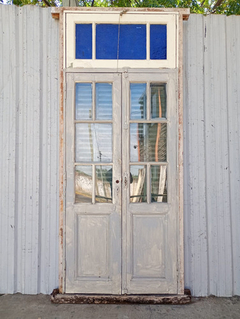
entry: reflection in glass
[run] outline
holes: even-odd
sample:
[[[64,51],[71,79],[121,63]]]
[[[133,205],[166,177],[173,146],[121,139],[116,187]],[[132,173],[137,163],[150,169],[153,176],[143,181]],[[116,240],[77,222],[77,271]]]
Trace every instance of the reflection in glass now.
[[[113,119],[112,118],[112,84],[110,83],[96,83],[96,119],[107,120]]]
[[[164,84],[152,84],[150,85],[151,91],[151,118],[166,118],[166,85]]]
[[[141,162],[148,161],[153,162],[166,161],[167,157],[167,123],[153,123],[149,124],[139,123],[130,123],[130,162],[136,162],[140,161]]]
[[[75,169],[75,202],[78,203],[92,203],[92,191],[93,187],[92,176],[92,166],[90,165],[88,166],[76,166]]]
[[[92,84],[90,83],[76,83],[76,88],[75,105],[75,116],[76,120],[89,119],[93,118],[92,117]]]
[[[98,165],[100,166],[96,166],[95,190],[95,194],[96,202],[107,203],[105,202],[111,203],[112,201],[112,166],[108,166]]]
[[[147,193],[146,170],[146,166],[140,165],[142,166],[137,166],[134,165],[130,166],[130,202],[134,203],[141,202],[147,202]]]
[[[167,166],[165,165],[162,165],[158,166],[151,166],[151,202],[167,202]]]
[[[133,119],[146,119],[146,111],[147,107],[146,102],[146,83],[131,83],[130,86],[130,118]]]
[[[103,162],[105,163],[112,162],[112,124],[100,123],[102,124],[96,123],[77,123],[75,129],[75,148],[76,146],[75,161],[78,162]]]

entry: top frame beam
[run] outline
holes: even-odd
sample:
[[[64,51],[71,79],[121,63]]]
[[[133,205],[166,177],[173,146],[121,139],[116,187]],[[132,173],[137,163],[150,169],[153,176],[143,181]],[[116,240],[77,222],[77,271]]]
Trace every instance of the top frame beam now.
[[[60,13],[61,15],[64,11],[73,12],[71,13],[78,12],[90,12],[88,11],[95,12],[120,12],[123,14],[129,12],[135,12],[133,13],[141,12],[154,13],[158,12],[161,13],[161,12],[166,14],[167,13],[171,14],[174,13],[179,13],[184,21],[189,20],[190,10],[189,8],[132,8],[124,7],[118,8],[112,7],[108,8],[96,7],[67,7],[57,8],[55,7],[51,9],[51,14],[53,19],[59,19]]]

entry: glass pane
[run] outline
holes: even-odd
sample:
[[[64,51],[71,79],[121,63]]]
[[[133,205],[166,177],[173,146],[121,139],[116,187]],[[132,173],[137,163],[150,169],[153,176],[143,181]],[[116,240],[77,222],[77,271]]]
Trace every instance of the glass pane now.
[[[112,119],[112,84],[110,83],[96,83],[96,119],[100,119],[105,120]]]
[[[150,59],[167,59],[167,26],[165,25],[150,25]]]
[[[75,106],[76,111],[75,114],[76,120],[87,119],[91,119],[92,117],[92,84],[90,83],[76,83],[76,87]]]
[[[96,193],[95,194],[96,202],[107,203],[105,202],[111,203],[112,201],[112,166],[108,166],[98,165],[100,166],[96,166],[96,184],[95,189]]]
[[[75,162],[112,162],[112,124],[86,123],[77,123],[75,129],[75,146],[76,150],[75,157]]]
[[[147,202],[147,193],[146,170],[146,166],[137,166],[134,165],[130,166],[130,202],[134,203],[141,202]]]
[[[146,101],[146,83],[131,83],[130,86],[130,118],[133,119],[146,119],[146,112],[147,108]]]
[[[165,84],[152,84],[150,85],[151,91],[151,118],[166,118],[166,88]]]
[[[117,59],[118,43],[118,32],[119,26],[115,24],[97,24],[96,27],[96,59]]]
[[[96,59],[146,59],[146,24],[124,24],[120,25],[114,24],[96,24]]]
[[[142,24],[121,24],[120,27],[119,48],[119,59],[146,59],[146,25]]]
[[[92,24],[76,24],[76,59],[92,59]]]
[[[92,178],[92,166],[90,165],[88,166],[76,166],[75,169],[75,202],[78,203],[92,203],[92,191],[93,187]]]
[[[167,202],[167,167],[166,165],[163,165],[159,166],[151,166],[151,202]]]
[[[166,161],[167,157],[167,123],[153,123],[149,124],[137,123],[130,123],[130,161],[133,162],[147,162],[151,161],[153,162]]]

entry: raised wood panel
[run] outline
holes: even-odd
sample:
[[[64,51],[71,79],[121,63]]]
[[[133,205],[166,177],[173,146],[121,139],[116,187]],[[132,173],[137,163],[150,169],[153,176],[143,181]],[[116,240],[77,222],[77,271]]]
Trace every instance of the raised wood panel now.
[[[165,278],[166,260],[166,220],[165,216],[159,215],[161,216],[152,215],[146,216],[136,215],[132,215],[132,228],[133,232],[132,237],[133,244],[132,245],[133,249],[132,254],[132,266],[133,272],[132,271],[133,280],[135,277],[140,278]]]
[[[90,215],[77,215],[77,241],[78,245],[76,245],[77,249],[76,255],[77,257],[77,267],[76,272],[78,279],[82,279],[91,277],[92,279],[97,278],[98,280],[102,279],[109,280],[110,276],[109,268],[109,260],[110,254],[109,247],[110,243],[109,232],[109,215],[94,215],[96,216]]]

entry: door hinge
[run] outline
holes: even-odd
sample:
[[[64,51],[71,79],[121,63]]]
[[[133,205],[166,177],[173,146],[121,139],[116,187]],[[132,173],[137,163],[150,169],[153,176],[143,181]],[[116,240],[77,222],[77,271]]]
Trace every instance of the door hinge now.
[[[127,78],[128,78],[128,69],[124,69],[123,72],[124,77]]]
[[[124,187],[127,188],[128,181],[128,177],[127,172],[125,172],[124,177]]]

